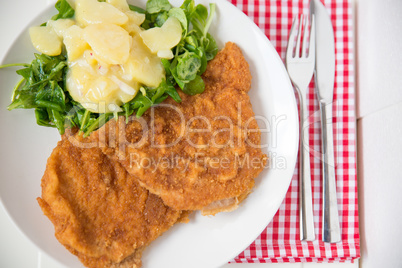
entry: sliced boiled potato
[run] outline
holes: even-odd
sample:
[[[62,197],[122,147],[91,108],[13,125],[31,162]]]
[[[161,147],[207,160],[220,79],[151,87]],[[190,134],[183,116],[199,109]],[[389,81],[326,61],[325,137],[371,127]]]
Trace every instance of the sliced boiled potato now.
[[[129,6],[126,0],[106,0],[106,2],[112,5],[118,9],[123,12],[125,12],[129,10]]]
[[[83,55],[84,51],[90,48],[88,44],[84,39],[83,37],[84,31],[79,27],[75,25],[73,25],[66,30],[64,31],[63,40],[67,52],[68,58],[69,61],[73,61],[77,59]]]
[[[131,40],[130,36],[126,30],[119,26],[113,24],[105,23],[101,23],[97,24],[93,24],[88,26],[84,29],[84,38],[88,43],[95,53],[97,57],[103,61],[108,64],[122,64],[128,59],[130,51],[130,44]]]
[[[143,42],[140,36],[137,35],[133,37],[131,52],[128,61],[122,65],[123,70],[126,76],[131,76],[135,80],[147,86],[153,87],[157,87],[165,76],[165,71],[159,57],[151,52],[147,46]]]
[[[124,81],[115,75],[113,74],[108,77],[119,87],[118,97],[120,105],[129,101],[133,99],[138,92],[140,87],[140,85],[137,81],[133,80],[129,81],[130,82]]]
[[[142,39],[146,45],[153,53],[157,53],[159,51],[164,50],[168,50],[174,47],[180,42],[182,33],[182,29],[179,20],[173,17],[169,17],[163,25],[159,28],[157,27],[149,29],[140,33]]]
[[[113,75],[109,76],[99,76],[93,68],[93,66],[76,64],[69,68],[66,83],[68,91],[74,100],[80,102],[84,107],[92,112],[99,113],[106,113],[120,111],[119,105],[120,106],[124,103],[129,101],[134,98],[139,89],[139,83],[134,81],[129,85]]]
[[[162,27],[144,31],[141,26],[145,19],[145,15],[130,10],[126,0],[108,0],[101,2],[97,0],[74,0],[75,20],[69,19],[61,19],[57,21],[49,21],[47,27],[37,27],[45,29],[33,29],[32,33],[34,46],[41,48],[41,52],[47,54],[56,44],[61,54],[62,38],[66,48],[69,64],[66,82],[67,88],[74,100],[80,103],[88,110],[98,113],[105,113],[121,111],[121,105],[133,99],[142,86],[157,87],[165,77],[165,71],[160,58],[171,59],[173,55],[171,49],[180,42],[182,31],[181,24],[177,19],[172,17],[167,20]],[[47,49],[47,53],[42,51]]]
[[[62,40],[51,27],[45,26],[34,26],[29,29],[29,33],[33,46],[40,52],[47,55],[52,56],[56,56],[60,54],[62,50]]]
[[[161,50],[157,52],[157,56],[161,58],[170,59],[172,59],[174,56],[172,50],[168,49],[170,50]]]
[[[112,82],[109,78],[102,76],[96,76],[92,82],[87,89],[85,96],[85,98],[92,102],[108,102],[112,100],[112,96],[117,89],[118,91],[118,88],[116,84]]]
[[[130,22],[139,26],[145,21],[145,14],[143,14],[133,11],[130,10],[125,12],[125,13],[128,17]]]
[[[132,23],[128,23],[122,26],[131,36],[132,36],[136,35],[143,31],[143,29],[139,26],[136,25]]]
[[[68,4],[72,7],[71,8],[75,10],[76,9],[75,4],[76,0],[65,0],[68,2],[66,3],[70,3]]]
[[[49,27],[53,28],[53,29],[59,37],[63,38],[64,32],[73,25],[75,24],[74,20],[70,19],[59,19],[57,20],[49,20],[46,25]]]
[[[143,29],[139,26],[144,22],[145,18],[145,14],[141,14],[130,10],[124,13],[128,16],[128,22],[121,26],[129,33],[129,34],[133,36],[143,31]]]
[[[83,27],[92,24],[105,23],[109,23],[119,25],[123,25],[129,20],[126,14],[117,8],[110,4],[105,2],[99,2],[96,0],[76,0],[75,7],[76,5],[75,14],[75,18],[78,24]]]
[[[98,59],[97,59],[93,50],[89,49],[90,50],[85,50],[83,56],[83,58],[87,61],[85,62],[89,65],[96,65],[98,63]]]
[[[87,101],[84,96],[85,96],[88,90],[89,86],[92,82],[94,78],[93,74],[88,69],[83,67],[78,64],[76,64],[69,67],[67,74],[66,81],[66,85],[67,89],[74,100],[81,103]]]
[[[106,75],[109,71],[109,69],[113,66],[117,66],[117,69],[119,65],[112,65],[107,63],[100,59],[97,55],[92,49],[84,50],[83,57],[77,60],[81,61],[82,58],[86,63],[87,64],[92,66],[98,73],[98,75]]]

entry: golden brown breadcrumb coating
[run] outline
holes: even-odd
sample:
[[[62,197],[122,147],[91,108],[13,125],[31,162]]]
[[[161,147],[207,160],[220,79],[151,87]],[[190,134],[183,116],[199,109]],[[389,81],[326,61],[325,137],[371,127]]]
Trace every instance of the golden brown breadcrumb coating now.
[[[45,173],[42,179],[42,197],[38,201],[44,213],[52,222],[55,228],[55,235],[59,242],[74,254],[88,267],[141,267],[140,259],[143,248],[172,226],[181,217],[181,212],[165,206],[160,198],[141,187],[136,179],[127,173],[121,165],[105,156],[98,147],[88,148],[81,148],[85,145],[89,145],[79,136],[71,136],[72,144],[67,136],[64,136],[53,151],[48,161]]]
[[[209,63],[206,71],[203,75],[206,87],[202,94],[191,96],[179,91],[182,102],[177,104],[172,98],[149,110],[140,118],[130,117],[128,121],[122,116],[117,121],[112,119],[103,127],[92,135],[92,139],[97,142],[105,154],[117,161],[132,175],[138,179],[143,187],[162,198],[165,204],[178,210],[203,210],[203,214],[214,214],[220,211],[234,210],[240,201],[251,191],[254,185],[254,180],[266,165],[266,157],[262,152],[260,146],[260,130],[256,122],[248,94],[251,84],[251,76],[248,65],[239,47],[232,43],[227,43],[224,49]]]

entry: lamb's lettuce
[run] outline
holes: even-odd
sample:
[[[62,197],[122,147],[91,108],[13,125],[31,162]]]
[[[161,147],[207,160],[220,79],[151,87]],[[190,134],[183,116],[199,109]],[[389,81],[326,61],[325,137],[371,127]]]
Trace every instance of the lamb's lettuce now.
[[[146,19],[141,26],[146,29],[162,26],[169,17],[176,17],[182,25],[182,38],[178,45],[173,48],[174,57],[170,60],[162,59],[162,63],[166,71],[166,77],[157,88],[143,87],[132,100],[122,105],[120,112],[113,114],[109,113],[103,114],[93,113],[86,109],[79,103],[73,100],[66,88],[65,82],[68,69],[67,56],[65,52],[57,56],[50,56],[43,54],[35,54],[35,59],[29,64],[8,64],[0,66],[2,68],[16,66],[23,66],[16,73],[23,77],[17,84],[13,91],[11,103],[8,107],[9,110],[18,109],[34,109],[37,125],[57,128],[60,134],[64,133],[66,128],[78,127],[85,137],[112,118],[122,115],[128,117],[135,113],[138,117],[151,107],[162,102],[169,97],[173,98],[176,102],[182,102],[176,88],[179,87],[184,93],[192,95],[204,92],[205,85],[201,77],[206,68],[207,62],[215,57],[218,50],[215,40],[208,32],[215,10],[215,5],[210,3],[210,14],[205,6],[195,5],[194,0],[185,0],[181,7],[173,7],[168,0],[147,0],[146,9],[129,4],[130,9],[146,15]],[[74,17],[74,10],[66,0],[58,0],[55,7],[59,12],[50,19],[54,20],[70,18]]]

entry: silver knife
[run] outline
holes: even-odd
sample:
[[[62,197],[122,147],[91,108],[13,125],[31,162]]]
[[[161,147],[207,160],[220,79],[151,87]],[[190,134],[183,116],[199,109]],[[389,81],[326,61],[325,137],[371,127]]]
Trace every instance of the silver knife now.
[[[316,22],[316,55],[315,78],[317,93],[320,105],[321,117],[322,141],[322,145],[323,185],[323,215],[322,238],[324,242],[335,243],[341,241],[341,232],[340,228],[337,203],[336,184],[333,137],[332,118],[332,108],[335,73],[335,50],[333,29],[330,18],[325,8],[319,0],[310,0],[310,13],[314,14]]]

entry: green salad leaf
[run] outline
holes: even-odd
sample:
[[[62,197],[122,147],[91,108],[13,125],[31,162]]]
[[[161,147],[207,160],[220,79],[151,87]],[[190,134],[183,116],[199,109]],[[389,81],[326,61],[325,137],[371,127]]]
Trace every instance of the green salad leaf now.
[[[80,105],[77,103],[72,103],[72,99],[69,94],[64,85],[65,76],[67,68],[67,60],[64,55],[54,56],[48,56],[44,54],[34,54],[35,58],[30,65],[23,65],[26,67],[16,72],[24,78],[18,83],[14,90],[11,103],[8,107],[8,110],[19,109],[35,109],[35,116],[38,125],[57,128],[60,134],[64,133],[66,127],[71,125],[76,126],[76,119],[69,114],[73,106]]]
[[[175,17],[180,23],[183,30],[183,36],[186,36],[188,31],[188,24],[187,17],[183,9],[179,8],[174,8],[170,9],[167,15],[170,17]]]
[[[155,88],[143,86],[134,98],[121,106],[121,112],[100,114],[89,111],[71,97],[65,84],[68,67],[67,55],[64,49],[61,55],[55,56],[50,56],[43,54],[34,54],[35,58],[30,64],[21,63],[1,65],[0,68],[19,66],[24,67],[16,71],[22,78],[14,88],[11,103],[8,107],[9,110],[20,109],[34,109],[36,121],[38,125],[57,128],[60,134],[64,133],[66,128],[76,127],[86,136],[103,125],[109,120],[122,115],[128,117],[134,114],[138,117],[142,116],[149,108],[162,102],[169,97],[178,102],[182,102],[176,88],[191,96],[204,92],[205,85],[201,76],[206,70],[207,62],[213,59],[218,51],[216,40],[208,33],[215,11],[215,4],[210,4],[210,14],[204,5],[195,5],[194,0],[185,0],[180,7],[173,7],[168,0],[148,0],[145,9],[133,5],[129,5],[130,10],[145,14],[146,18],[141,26],[145,29],[162,26],[169,17],[176,17],[182,26],[182,37],[178,45],[172,49],[174,57],[169,60],[165,59],[161,60],[166,72],[166,78]],[[54,20],[70,18],[74,17],[74,10],[66,0],[58,0],[55,7],[59,12],[50,19]]]
[[[60,0],[55,4],[55,8],[60,12],[51,18],[53,20],[72,18],[73,17],[75,12],[74,10],[66,0]]]
[[[146,12],[146,10],[142,8],[129,4],[130,11],[131,10],[137,12],[141,14],[145,14]]]
[[[159,13],[163,11],[169,11],[172,7],[168,0],[148,0],[146,4],[146,11],[148,14],[152,14]]]

